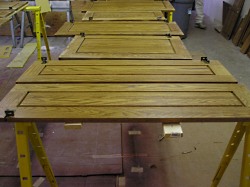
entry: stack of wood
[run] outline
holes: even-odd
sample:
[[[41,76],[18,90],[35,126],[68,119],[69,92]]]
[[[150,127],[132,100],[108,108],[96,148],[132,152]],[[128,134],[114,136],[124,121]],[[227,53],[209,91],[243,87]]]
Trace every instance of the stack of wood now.
[[[242,48],[240,50],[243,54],[247,53],[250,58],[250,10],[249,11],[247,15],[242,19],[241,19],[240,23],[237,28],[237,24],[239,20],[241,11],[243,7],[245,0],[235,0],[234,4],[233,5],[228,7],[227,15],[224,17],[223,15],[223,27],[221,33],[226,39],[232,39],[233,44]]]
[[[234,44],[235,45],[241,47],[240,51],[244,54],[247,53],[250,58],[250,9],[248,13],[245,17],[244,17],[240,23],[232,40]]]
[[[238,20],[240,16],[241,11],[243,7],[245,0],[235,0],[235,1],[232,7],[229,7],[228,13],[227,13],[226,17],[222,30],[221,34],[227,39],[229,39],[231,38],[238,21]]]

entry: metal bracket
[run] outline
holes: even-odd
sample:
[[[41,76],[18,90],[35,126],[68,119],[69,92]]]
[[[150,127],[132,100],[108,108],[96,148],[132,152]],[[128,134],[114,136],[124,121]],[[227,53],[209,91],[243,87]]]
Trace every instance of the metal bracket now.
[[[47,57],[41,57],[42,63],[42,64],[46,64],[47,62]]]
[[[14,110],[7,110],[9,109],[5,110],[5,115],[4,120],[7,121],[7,118],[12,117],[14,117]]]
[[[85,33],[83,32],[84,33],[80,33],[81,38],[82,37],[85,37]]]
[[[205,63],[210,63],[210,59],[209,61],[207,57],[201,57],[201,61],[203,61]]]
[[[166,36],[171,37],[172,37],[171,33],[167,33]]]

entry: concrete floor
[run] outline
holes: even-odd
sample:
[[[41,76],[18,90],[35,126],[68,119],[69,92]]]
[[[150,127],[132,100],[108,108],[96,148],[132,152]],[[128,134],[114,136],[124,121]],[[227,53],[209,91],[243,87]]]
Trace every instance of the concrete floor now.
[[[233,130],[235,125],[234,123],[187,123],[182,125],[184,133],[184,137],[179,139],[168,139],[161,141],[157,141],[161,132],[161,124],[123,124],[122,132],[123,162],[123,174],[109,176],[75,177],[58,177],[59,186],[103,187],[124,186],[121,184],[125,181],[126,187],[153,187],[201,187],[210,186],[212,180],[217,168],[218,164]],[[201,30],[193,27],[193,15],[190,22],[189,34],[187,38],[183,40],[186,46],[191,53],[205,53],[209,59],[217,59],[238,79],[240,83],[245,84],[250,90],[250,70],[249,65],[250,61],[248,57],[240,52],[240,48],[234,46],[231,41],[228,41],[215,31],[211,23],[207,17],[206,22],[208,26],[207,30]],[[16,80],[33,62],[36,58],[36,53],[31,57],[24,68],[19,69],[15,68],[11,69],[5,67],[16,55],[21,49],[17,48],[13,50],[10,58],[0,60],[0,100],[12,88]],[[227,170],[219,186],[226,187],[234,187],[239,186],[239,182],[242,151],[242,142]],[[49,38],[53,59],[57,59],[58,55],[62,52],[69,42],[69,38],[56,38]],[[19,182],[18,177],[0,177],[0,186],[18,186]],[[4,45],[11,44],[10,37],[0,37],[0,45]],[[141,135],[129,136],[128,132],[130,129],[142,131]],[[3,139],[5,136],[0,135],[0,146],[3,146]],[[25,42],[36,41],[31,38],[26,38]],[[40,187],[44,186],[48,186],[48,182],[44,182]],[[1,166],[3,160],[0,160],[0,171],[4,169]],[[135,172],[131,169],[137,168],[139,172]],[[6,147],[5,154],[9,151]]]

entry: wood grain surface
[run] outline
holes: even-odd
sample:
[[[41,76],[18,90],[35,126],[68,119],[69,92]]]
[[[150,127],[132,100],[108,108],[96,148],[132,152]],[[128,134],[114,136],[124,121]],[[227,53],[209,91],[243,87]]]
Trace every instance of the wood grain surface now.
[[[16,1],[10,2],[0,1],[0,8],[1,12],[3,10],[16,10],[21,8],[29,4],[27,3],[29,2],[22,2]]]
[[[235,83],[237,82],[233,76],[217,61],[212,61],[208,64],[198,60],[65,60],[61,61],[50,61],[46,64],[42,64],[40,61],[36,61],[17,81],[17,83],[67,83],[82,82],[86,83],[111,82],[127,82],[134,83],[145,82],[143,83],[152,82],[160,83],[167,82],[173,82],[183,83],[188,82],[199,83]]]
[[[250,119],[250,110],[249,106],[250,100],[249,93],[243,86],[236,84],[151,84],[146,84],[17,84],[5,98],[0,103],[3,110],[10,109],[15,110],[15,116],[7,119],[11,121],[73,121],[96,122],[100,121],[105,122],[143,122],[196,121],[242,121]]]
[[[9,21],[11,20],[7,18],[0,18],[0,26]]]
[[[147,12],[139,11],[135,12],[123,11],[115,12],[111,11],[107,12],[103,11],[96,11],[98,12],[92,11],[87,11],[84,15],[82,19],[84,21],[88,20],[99,21],[107,20],[110,21],[114,20],[119,21],[132,21],[130,20],[137,21],[162,21],[166,19],[161,11],[145,11]]]
[[[75,36],[64,52],[59,56],[59,59],[192,59],[192,57],[187,50],[179,37],[175,36],[171,37],[163,36],[107,36],[86,36],[85,37],[79,36]]]
[[[87,35],[165,35],[170,34],[174,36],[180,36],[184,35],[180,28],[179,27],[175,22],[168,23],[164,22],[140,21],[123,21],[125,22],[117,21],[103,21],[101,22],[91,21],[89,22],[73,22],[75,23],[65,22],[64,24],[57,32],[55,35],[60,36],[71,36],[78,35],[82,33],[84,33]]]
[[[172,12],[176,10],[174,8],[169,1],[157,1],[137,2],[132,2],[134,3],[128,2],[123,2],[103,1],[96,1],[94,2],[89,2],[84,6],[82,10],[83,12],[90,11],[96,11],[94,12],[100,11],[105,12],[103,11],[110,12],[119,12],[128,11],[129,9],[130,12],[143,11],[155,11]]]

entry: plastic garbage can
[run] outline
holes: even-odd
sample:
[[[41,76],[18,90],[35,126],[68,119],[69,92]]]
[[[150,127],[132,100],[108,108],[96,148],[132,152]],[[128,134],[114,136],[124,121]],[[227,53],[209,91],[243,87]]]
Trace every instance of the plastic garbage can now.
[[[175,9],[175,11],[173,15],[173,21],[175,21],[179,26],[183,32],[184,33],[184,37],[182,38],[186,38],[188,33],[189,22],[192,11],[194,0],[173,0],[172,3]]]

